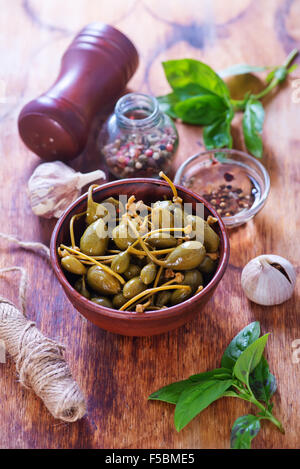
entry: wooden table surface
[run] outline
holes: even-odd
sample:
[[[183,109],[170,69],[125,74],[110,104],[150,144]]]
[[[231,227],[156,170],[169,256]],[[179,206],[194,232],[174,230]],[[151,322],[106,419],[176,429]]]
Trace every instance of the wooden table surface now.
[[[240,283],[241,269],[251,258],[264,253],[275,253],[291,259],[299,272],[299,217],[300,149],[299,124],[300,103],[293,96],[292,81],[300,76],[300,71],[296,70],[279,92],[265,102],[266,116],[263,135],[265,152],[263,162],[270,173],[271,191],[265,208],[248,224],[230,233],[231,253],[228,269],[213,298],[193,321],[174,331],[160,336],[136,338],[115,335],[100,329],[83,319],[68,302],[50,267],[42,257],[23,251],[0,239],[0,267],[18,265],[26,268],[29,275],[28,314],[45,334],[65,344],[67,360],[88,401],[88,414],[81,420],[70,425],[54,420],[37,397],[18,383],[13,362],[8,357],[6,364],[0,364],[0,448],[155,448],[159,449],[202,448],[228,448],[231,427],[236,418],[254,410],[247,403],[229,398],[217,401],[196,418],[178,434],[173,425],[174,406],[147,400],[148,395],[163,385],[218,366],[224,349],[236,333],[251,321],[260,320],[262,331],[271,333],[267,347],[267,356],[278,381],[278,390],[274,397],[275,414],[287,429],[284,436],[271,424],[265,423],[259,435],[253,442],[253,448],[298,448],[300,441],[300,401],[299,388],[300,366],[293,357],[293,341],[300,338],[298,315],[299,283],[291,300],[280,306],[265,308],[250,303],[243,294]],[[0,40],[1,62],[0,77],[3,91],[0,106],[0,189],[1,231],[26,240],[40,241],[48,244],[55,221],[39,219],[32,214],[26,191],[27,182],[33,170],[42,161],[23,145],[17,133],[17,115],[24,104],[47,89],[56,76],[62,54],[77,31],[89,22],[100,21],[116,26],[133,40],[140,52],[140,67],[130,83],[130,89],[158,95],[168,91],[161,64],[162,60],[191,57],[207,62],[217,71],[239,62],[257,65],[279,65],[294,47],[300,48],[300,0],[235,0],[230,2],[206,0],[109,0],[0,0]],[[201,129],[178,124],[180,143],[176,165],[201,148]],[[17,302],[18,274],[10,274],[0,279],[0,293]],[[234,123],[235,147],[243,149],[236,119]],[[80,156],[72,165],[87,171]],[[88,167],[96,168],[98,163],[94,159]]]

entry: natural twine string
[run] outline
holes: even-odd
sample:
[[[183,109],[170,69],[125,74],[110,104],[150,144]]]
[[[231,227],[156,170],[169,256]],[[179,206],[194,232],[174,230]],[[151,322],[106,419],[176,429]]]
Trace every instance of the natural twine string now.
[[[80,388],[73,379],[69,368],[63,357],[64,347],[53,340],[46,337],[36,328],[35,323],[25,318],[26,300],[27,274],[25,269],[17,266],[0,269],[0,274],[18,270],[21,274],[19,289],[19,300],[22,312],[6,298],[0,297],[0,337],[4,342],[6,349],[15,361],[19,379],[22,385],[33,390],[43,401],[45,405],[54,417],[69,422],[73,422],[83,417],[86,411],[86,403]],[[49,249],[41,243],[30,243],[20,241],[14,237],[0,233],[1,237],[11,241],[26,249],[44,253],[49,257]]]

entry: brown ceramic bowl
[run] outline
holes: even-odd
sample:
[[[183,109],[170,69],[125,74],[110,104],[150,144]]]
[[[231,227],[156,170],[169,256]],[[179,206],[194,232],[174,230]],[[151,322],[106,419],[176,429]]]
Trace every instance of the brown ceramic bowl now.
[[[51,254],[51,261],[54,271],[68,298],[73,305],[80,313],[97,326],[114,333],[132,336],[148,336],[163,333],[181,326],[203,310],[205,305],[211,297],[224,274],[229,260],[229,242],[225,227],[221,219],[213,208],[200,196],[181,186],[176,186],[179,195],[185,203],[191,203],[195,209],[196,203],[203,203],[205,219],[209,215],[214,216],[219,221],[213,225],[220,238],[220,255],[218,267],[212,279],[203,290],[189,299],[178,305],[157,311],[147,311],[143,313],[120,311],[100,306],[90,301],[78,293],[71,285],[72,275],[65,272],[61,267],[57,249],[61,243],[70,245],[69,228],[69,223],[72,216],[85,210],[87,202],[87,194],[83,195],[70,205],[58,221],[52,234],[50,250]],[[142,200],[146,203],[151,203],[161,199],[166,195],[169,199],[172,194],[169,185],[161,180],[149,179],[128,179],[107,183],[94,190],[93,197],[96,202],[100,202],[105,199],[112,196],[118,198],[119,194],[135,195],[136,200]],[[76,241],[79,240],[84,228],[84,220],[74,223]]]

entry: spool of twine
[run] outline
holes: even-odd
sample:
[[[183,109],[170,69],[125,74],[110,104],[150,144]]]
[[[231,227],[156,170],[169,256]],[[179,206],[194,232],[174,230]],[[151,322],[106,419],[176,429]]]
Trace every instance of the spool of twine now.
[[[7,298],[0,297],[0,339],[4,342],[6,350],[14,359],[20,383],[27,388],[32,389],[43,401],[46,407],[55,418],[68,422],[73,422],[83,417],[86,411],[86,405],[84,397],[78,385],[72,377],[70,369],[63,356],[64,347],[55,341],[44,336],[34,323],[25,317],[26,301],[27,273],[22,267],[15,266],[7,268],[0,269],[0,274],[15,271],[21,272],[21,278],[19,288],[19,299],[22,312],[11,302]],[[41,243],[25,243],[9,235],[0,234],[1,237],[14,242],[23,248],[43,253],[49,256],[49,249]]]

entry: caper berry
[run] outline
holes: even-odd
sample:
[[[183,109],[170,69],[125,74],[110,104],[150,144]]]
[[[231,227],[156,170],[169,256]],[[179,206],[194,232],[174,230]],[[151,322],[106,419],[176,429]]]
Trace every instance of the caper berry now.
[[[177,206],[174,209],[174,226],[177,228],[182,228],[188,225],[189,224],[188,221],[187,215],[181,207]]]
[[[187,218],[188,222],[192,227],[194,234],[197,238],[202,241],[207,252],[214,252],[218,250],[220,239],[218,235],[206,221],[200,217],[192,215],[188,215]],[[203,240],[198,238],[203,238]]]
[[[135,277],[126,282],[123,288],[123,294],[126,299],[130,299],[142,292],[147,288],[145,284],[143,282],[140,277]]]
[[[109,298],[103,297],[93,297],[92,296],[91,301],[101,306],[103,306],[109,308],[113,308],[113,305]]]
[[[104,255],[106,251],[108,244],[108,238],[106,226],[103,220],[101,218],[88,226],[84,232],[80,240],[80,249],[83,253],[88,255],[97,256]]]
[[[119,254],[113,258],[111,265],[111,269],[116,272],[121,274],[127,271],[128,268],[130,263],[130,256],[128,252],[124,251]]]
[[[165,208],[161,206],[157,206],[153,208],[151,217],[151,221],[155,229],[162,228],[169,228],[174,226],[174,219],[173,215],[168,208]]]
[[[177,270],[189,270],[193,269],[199,265],[202,261],[205,255],[205,249],[203,244],[198,241],[186,241],[180,245],[175,248],[167,257],[165,263],[167,268],[173,268]]]
[[[170,302],[172,294],[172,291],[168,290],[164,290],[166,291],[162,291],[157,294],[156,305],[160,307],[167,305]]]
[[[114,295],[120,292],[121,286],[119,280],[109,273],[104,271],[100,266],[96,265],[89,268],[87,274],[87,281],[89,286],[98,293],[105,295]]]
[[[84,277],[83,277],[75,281],[74,287],[78,293],[79,293],[85,297],[85,298],[90,299],[91,295],[86,286],[85,282]]]
[[[188,285],[192,288],[192,292],[194,293],[200,285],[203,285],[203,277],[201,273],[196,269],[192,269],[194,270],[189,270],[184,273],[184,279],[181,284]]]
[[[61,258],[61,264],[64,269],[74,274],[80,275],[84,275],[86,272],[86,267],[81,263],[79,259],[72,255],[68,255]]]
[[[144,284],[148,285],[150,284],[154,281],[156,274],[157,270],[157,266],[154,263],[150,262],[150,263],[143,267],[140,273],[140,277]]]
[[[134,277],[139,276],[142,268],[135,264],[129,264],[128,269],[124,272],[124,276],[125,276],[127,280],[129,280]]]
[[[121,292],[114,296],[112,302],[114,308],[117,309],[121,308],[128,300],[124,297],[123,293]]]
[[[152,246],[161,249],[171,248],[176,246],[177,244],[177,240],[170,233],[166,232],[161,232],[163,233],[155,233],[151,235],[147,238],[147,242]]]
[[[185,289],[177,289],[172,292],[172,293],[170,301],[172,306],[173,306],[182,302],[189,298],[191,295],[191,290]]]
[[[112,237],[117,247],[123,251],[127,249],[136,239],[135,235],[131,233],[130,229],[126,223],[121,222],[120,224],[115,227],[112,231]]]
[[[91,196],[90,198],[89,196],[88,201],[86,219],[86,223],[89,225],[101,218],[109,216],[108,215],[108,210],[102,205],[93,201]]]
[[[203,260],[199,266],[198,267],[201,272],[209,274],[214,272],[216,268],[216,261],[212,260],[209,256],[205,256]]]

